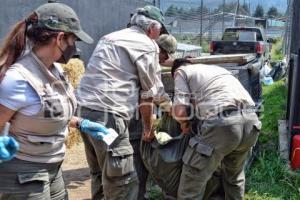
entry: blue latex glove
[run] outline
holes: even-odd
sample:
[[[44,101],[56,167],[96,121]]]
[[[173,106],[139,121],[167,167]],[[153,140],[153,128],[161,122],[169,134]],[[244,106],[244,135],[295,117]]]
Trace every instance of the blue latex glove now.
[[[0,161],[6,161],[11,160],[19,149],[19,145],[16,140],[12,137],[6,136],[0,136]]]
[[[92,122],[91,121],[87,119],[83,119],[80,123],[80,125],[79,126],[81,131],[90,135],[96,139],[98,140],[102,140],[103,138],[101,134],[108,135],[106,134],[110,134],[109,133],[107,128],[101,124],[100,123]]]

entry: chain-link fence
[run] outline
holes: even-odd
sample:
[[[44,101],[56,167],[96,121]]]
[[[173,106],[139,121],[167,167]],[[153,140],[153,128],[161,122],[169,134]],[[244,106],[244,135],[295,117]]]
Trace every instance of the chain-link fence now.
[[[279,37],[283,36],[284,28],[284,22],[278,25],[278,20],[262,19],[252,17],[253,5],[250,10],[250,1],[236,0],[192,0],[188,1],[178,0],[153,0],[152,3],[161,8],[165,13],[165,18],[168,30],[179,39],[184,42],[202,46],[205,50],[209,41],[220,39],[225,28],[237,26],[256,26],[256,22],[259,20],[265,20],[265,24],[267,36],[272,37]]]

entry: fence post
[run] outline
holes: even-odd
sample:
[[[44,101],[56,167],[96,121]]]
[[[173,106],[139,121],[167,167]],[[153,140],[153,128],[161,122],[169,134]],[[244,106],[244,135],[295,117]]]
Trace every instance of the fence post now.
[[[208,19],[208,29],[209,27],[208,38],[207,37],[208,41],[211,41],[212,40],[213,30],[213,22],[214,22],[211,16],[211,12],[212,13],[210,9],[209,8]]]
[[[238,0],[237,5],[236,17],[235,26],[239,26],[239,15],[240,5],[240,1]]]
[[[201,8],[200,23],[200,46],[202,46],[202,33],[203,29],[202,31],[203,27],[202,28],[203,24],[203,0],[201,0]]]
[[[225,24],[225,12],[224,14],[225,10],[225,0],[223,0],[223,5],[222,18],[222,32],[224,32]]]

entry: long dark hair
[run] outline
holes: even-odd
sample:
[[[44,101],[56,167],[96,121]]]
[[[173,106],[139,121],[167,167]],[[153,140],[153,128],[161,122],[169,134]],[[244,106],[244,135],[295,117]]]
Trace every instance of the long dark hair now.
[[[14,26],[11,31],[6,37],[3,44],[0,49],[0,82],[3,77],[6,71],[24,52],[26,48],[26,37],[35,45],[44,45],[49,43],[51,38],[57,36],[58,32],[47,29],[44,27],[39,27],[37,24],[38,19],[37,14],[33,12],[24,20],[17,22]]]
[[[175,59],[173,62],[172,68],[171,70],[171,74],[173,78],[174,76],[174,74],[177,69],[183,65],[187,64],[191,64],[191,61],[186,58],[177,58],[179,59]]]

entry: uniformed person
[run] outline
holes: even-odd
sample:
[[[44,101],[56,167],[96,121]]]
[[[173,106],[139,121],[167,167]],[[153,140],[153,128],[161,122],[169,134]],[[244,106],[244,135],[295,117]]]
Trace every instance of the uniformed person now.
[[[134,162],[138,177],[139,181],[139,185],[138,198],[140,200],[145,199],[146,187],[147,180],[148,176],[148,172],[143,163],[140,153],[140,143],[143,131],[143,124],[138,111],[135,116],[130,120],[129,127],[129,134],[130,142],[134,150]],[[177,42],[174,36],[167,34],[162,34],[156,41],[160,49],[159,54],[159,64],[163,64],[169,59],[171,54],[175,53],[177,46]],[[161,70],[162,69],[158,68],[157,76],[159,84],[158,85],[158,93],[154,99],[154,103],[161,107],[165,112],[169,112],[172,105],[170,97],[165,93],[163,85],[160,80],[161,76]]]
[[[0,90],[0,130],[4,128],[5,123],[10,122],[9,135],[19,143],[20,147],[14,159],[0,164],[0,199],[30,200],[51,199],[68,199],[61,171],[61,165],[65,155],[65,142],[68,131],[68,124],[74,127],[78,126],[82,131],[92,135],[98,139],[102,139],[98,132],[108,133],[106,128],[102,125],[85,119],[83,120],[73,116],[76,106],[76,100],[71,85],[67,82],[60,65],[56,62],[67,63],[76,50],[75,41],[80,40],[87,43],[94,42],[81,28],[79,20],[73,9],[66,5],[58,3],[49,3],[39,7],[24,20],[17,23],[12,31],[8,35],[0,51],[0,71],[1,75]],[[26,46],[26,39],[30,40],[31,48]],[[14,155],[9,155],[9,160]]]
[[[223,185],[225,193],[224,199],[244,199],[244,190],[245,182],[244,167],[245,161],[251,148],[256,142],[261,124],[253,108],[255,105],[249,94],[243,87],[236,77],[234,77],[232,73],[221,67],[213,65],[198,64],[194,65],[188,64],[186,59],[182,59],[174,62],[172,73],[174,74],[175,86],[174,108],[173,112],[174,116],[181,125],[182,132],[188,134],[190,130],[188,119],[185,108],[190,107],[194,108],[196,117],[200,119],[202,123],[198,123],[198,131],[196,136],[190,139],[189,145],[186,150],[183,157],[183,166],[178,193],[178,199],[195,199],[199,200],[203,199],[204,193],[207,183],[217,169],[220,165],[223,178]]]
[[[85,145],[85,149],[92,179],[92,199],[97,200],[102,198],[109,199],[136,199],[138,192],[138,178],[134,167],[133,154],[133,149],[129,140],[128,124],[140,102],[140,109],[143,120],[143,139],[148,140],[152,129],[152,115],[153,109],[152,105],[153,99],[157,93],[156,78],[159,65],[158,58],[159,49],[154,40],[158,38],[163,27],[164,20],[161,10],[153,6],[147,6],[138,10],[131,18],[131,27],[102,36],[91,57],[84,74],[78,86],[76,94],[81,107],[78,111],[78,115],[93,120],[104,123],[108,127],[115,129],[119,136],[114,143],[109,146],[86,135],[82,135],[83,140]]]
[[[173,61],[172,55],[176,52],[177,48],[177,41],[175,37],[170,34],[162,34],[156,42],[160,48],[159,61],[162,66],[172,67]]]

